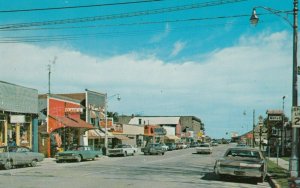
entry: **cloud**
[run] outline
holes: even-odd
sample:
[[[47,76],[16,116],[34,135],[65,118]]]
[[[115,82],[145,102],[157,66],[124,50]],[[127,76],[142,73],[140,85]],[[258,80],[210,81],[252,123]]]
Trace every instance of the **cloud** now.
[[[165,28],[163,32],[153,36],[150,40],[150,43],[155,43],[159,42],[165,38],[169,35],[171,28],[170,30],[170,25],[171,24],[167,23],[165,24]]]
[[[174,56],[173,57],[180,53],[184,48],[185,48],[186,44],[185,42],[178,41],[174,44],[173,49],[170,55],[170,56]]]
[[[292,50],[288,35],[286,32],[266,33],[252,37],[244,36],[233,46],[208,53],[205,60],[191,60],[174,64],[164,61],[153,55],[149,56],[141,54],[138,51],[109,57],[99,57],[89,56],[77,51],[54,46],[50,47],[42,47],[26,44],[0,44],[1,67],[0,72],[0,80],[32,88],[38,89],[40,93],[46,93],[48,89],[48,74],[47,65],[56,55],[57,59],[56,64],[52,66],[51,83],[51,90],[55,93],[82,92],[86,89],[112,94],[120,93],[123,100],[119,102],[110,102],[109,108],[123,114],[130,114],[143,111],[145,115],[195,115],[202,119],[205,124],[207,132],[213,136],[215,134],[214,127],[228,131],[235,130],[239,131],[241,125],[235,122],[241,122],[242,113],[246,110],[256,109],[257,114],[265,115],[265,110],[269,108],[281,108],[281,96],[290,94],[292,79]],[[184,47],[184,43],[178,42],[173,54],[177,54]],[[286,110],[290,103],[290,99],[286,99]],[[249,114],[248,121],[253,122]]]

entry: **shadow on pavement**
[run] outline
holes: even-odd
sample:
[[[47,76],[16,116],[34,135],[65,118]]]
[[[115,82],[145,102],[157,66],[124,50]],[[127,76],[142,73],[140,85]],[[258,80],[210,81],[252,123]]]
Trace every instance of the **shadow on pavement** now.
[[[209,172],[211,173],[207,173],[200,179],[210,181],[222,181],[236,183],[244,183],[256,185],[257,183],[257,181],[255,179],[249,178],[230,177],[225,177],[221,178],[217,177],[217,175],[213,172]]]

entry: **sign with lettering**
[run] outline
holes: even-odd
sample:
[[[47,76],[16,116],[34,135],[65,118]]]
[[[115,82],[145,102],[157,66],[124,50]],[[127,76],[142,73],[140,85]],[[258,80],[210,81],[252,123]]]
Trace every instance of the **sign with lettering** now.
[[[269,116],[269,121],[282,121],[282,116],[276,116],[273,115]]]
[[[83,109],[81,108],[65,108],[65,112],[68,113],[82,113],[83,111]]]
[[[166,130],[164,128],[160,127],[161,128],[154,128],[154,134],[157,135],[166,135]]]
[[[300,107],[298,106],[296,107],[292,107],[292,114],[291,112],[292,118],[292,127],[295,128],[299,128],[300,126]]]

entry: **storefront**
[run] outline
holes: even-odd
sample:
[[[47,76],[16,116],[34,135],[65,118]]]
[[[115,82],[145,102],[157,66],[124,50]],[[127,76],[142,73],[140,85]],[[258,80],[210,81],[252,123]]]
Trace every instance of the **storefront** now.
[[[83,145],[81,137],[85,135],[86,131],[90,129],[95,129],[92,125],[87,123],[83,120],[79,119],[84,110],[80,103],[81,101],[73,99],[57,95],[49,94],[51,95],[44,95],[39,97],[39,100],[47,100],[46,113],[47,111],[46,120],[46,127],[45,131],[40,133],[41,139],[41,147],[40,145],[41,152],[45,153],[48,157],[52,156],[53,157],[56,152],[60,150],[65,150],[69,147],[75,145]],[[46,104],[41,102],[38,104]]]
[[[37,139],[37,125],[38,103],[38,91],[34,89],[28,88],[5,82],[0,81],[0,138],[0,145],[12,145],[25,146],[36,151],[38,146]]]

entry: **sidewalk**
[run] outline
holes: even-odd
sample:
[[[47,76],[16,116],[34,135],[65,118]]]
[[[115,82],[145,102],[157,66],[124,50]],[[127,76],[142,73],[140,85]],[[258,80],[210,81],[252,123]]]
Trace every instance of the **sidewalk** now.
[[[277,159],[276,157],[270,157],[269,160],[270,160],[276,164],[277,164],[278,161],[278,166],[279,166],[287,170],[289,170],[289,161],[284,160],[280,158]]]

